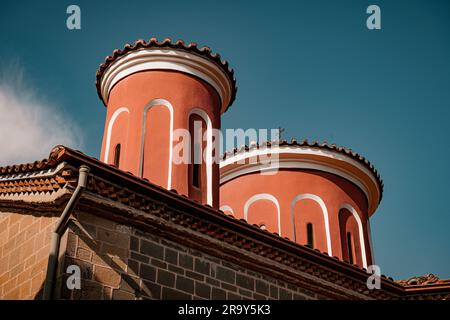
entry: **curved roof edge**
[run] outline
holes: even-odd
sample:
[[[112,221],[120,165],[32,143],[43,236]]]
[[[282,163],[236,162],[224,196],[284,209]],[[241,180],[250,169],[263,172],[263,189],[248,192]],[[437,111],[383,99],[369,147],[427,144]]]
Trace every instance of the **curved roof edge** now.
[[[311,153],[315,160],[322,158],[330,158],[336,156],[337,158],[333,159],[333,163],[319,161],[322,166],[330,166],[335,165],[340,168],[342,167],[341,162],[346,161],[363,173],[367,181],[370,177],[371,183],[364,182],[361,184],[356,183],[366,194],[369,199],[370,215],[374,212],[382,200],[384,185],[379,173],[369,161],[361,155],[351,150],[344,147],[340,147],[335,144],[321,143],[314,141],[310,143],[308,140],[299,141],[293,139],[290,141],[285,140],[275,141],[267,141],[260,144],[253,142],[250,146],[244,145],[227,152],[223,154],[220,165],[221,171],[221,180],[226,175],[231,177],[230,173],[235,171],[233,179],[240,174],[235,172],[249,165],[241,162],[242,158],[250,158],[259,153],[273,153],[274,151],[281,154],[288,153],[296,148],[310,151],[305,153]],[[343,177],[353,182],[358,182],[348,178],[348,174]],[[365,190],[364,185],[367,185],[369,190]],[[311,166],[312,170],[315,167]],[[301,155],[296,156],[301,157]]]
[[[235,100],[237,89],[234,70],[229,67],[229,63],[221,58],[220,54],[212,52],[210,48],[206,46],[199,48],[197,44],[193,42],[187,44],[182,40],[178,40],[174,43],[169,37],[160,42],[156,38],[152,38],[147,42],[144,40],[140,39],[134,42],[134,44],[126,44],[122,50],[118,49],[113,51],[112,55],[106,57],[104,62],[99,67],[96,73],[96,87],[99,98],[105,103],[102,93],[102,80],[108,68],[115,62],[131,52],[135,52],[141,49],[170,49],[187,52],[199,56],[208,60],[217,66],[227,77],[230,83],[231,89],[230,98],[221,112],[226,112]]]

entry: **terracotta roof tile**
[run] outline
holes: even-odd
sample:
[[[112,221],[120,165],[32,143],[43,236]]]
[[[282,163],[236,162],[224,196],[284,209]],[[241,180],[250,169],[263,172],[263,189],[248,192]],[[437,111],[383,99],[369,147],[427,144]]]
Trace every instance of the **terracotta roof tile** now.
[[[28,172],[45,169],[53,166],[54,164],[48,159],[44,159],[40,161],[36,161],[32,163],[20,164],[1,167],[0,168],[0,174],[8,174],[23,173]]]
[[[50,153],[48,158],[40,160],[30,163],[10,165],[6,166],[0,167],[0,174],[2,175],[11,174],[15,174],[31,172],[39,170],[45,170],[56,166],[60,161],[58,161],[58,154],[69,148],[59,145],[53,148]]]
[[[441,279],[436,276],[433,274],[429,274],[422,276],[418,276],[412,277],[406,280],[402,280],[396,281],[398,283],[404,286],[412,286],[429,285],[442,284],[446,284],[450,285],[450,279]]]

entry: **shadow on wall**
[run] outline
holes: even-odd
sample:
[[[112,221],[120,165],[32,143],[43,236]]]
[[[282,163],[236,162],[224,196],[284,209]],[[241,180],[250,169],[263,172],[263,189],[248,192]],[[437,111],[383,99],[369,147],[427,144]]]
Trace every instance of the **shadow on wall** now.
[[[190,300],[194,299],[225,300],[255,299],[260,300],[272,299],[297,300],[326,298],[311,291],[310,284],[306,283],[301,286],[294,284],[293,279],[281,273],[262,273],[258,268],[254,269],[240,265],[241,259],[223,251],[222,247],[211,247],[197,238],[191,238],[193,234],[176,229],[166,229],[161,225],[146,224],[141,226],[146,230],[138,229],[137,225],[139,217],[133,220],[133,225],[121,224],[124,218],[118,215],[112,221],[105,217],[112,213],[94,209],[91,203],[84,203],[82,198],[79,208],[89,210],[90,214],[77,211],[75,220],[70,221],[68,230],[62,240],[60,254],[60,262],[54,295],[54,299],[112,299],[116,300],[135,299]],[[77,265],[81,270],[81,290],[71,290],[65,285],[70,275],[64,272],[71,265]],[[154,204],[149,204],[148,210],[165,212],[165,206]],[[42,296],[42,287],[38,295]]]
[[[98,227],[72,219],[69,223],[66,232],[61,240],[60,257],[53,296],[54,299],[86,300],[111,299],[123,300],[136,299],[152,299],[151,285],[138,277],[139,271],[139,264],[128,261],[130,240],[130,227],[118,225],[114,222],[88,215],[77,213],[81,220],[85,217],[96,223],[100,222],[109,229]],[[72,275],[65,272],[70,265],[75,265],[79,267],[81,272],[81,289],[69,290],[67,284],[68,277]],[[42,283],[40,290],[36,295],[36,299],[42,299],[44,283]],[[109,230],[114,227],[114,231]]]

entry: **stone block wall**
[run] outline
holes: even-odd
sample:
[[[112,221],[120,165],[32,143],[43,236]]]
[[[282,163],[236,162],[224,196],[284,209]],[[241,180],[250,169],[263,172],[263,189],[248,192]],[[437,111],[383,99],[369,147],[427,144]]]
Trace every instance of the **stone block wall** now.
[[[179,243],[175,243],[140,230],[89,214],[79,213],[77,217],[79,223],[71,223],[62,248],[66,253],[61,265],[57,295],[58,298],[67,299],[315,299],[320,298],[317,294],[299,287],[276,279],[268,275],[259,273],[190,248]],[[67,275],[65,271],[69,265],[79,265],[82,276],[81,289],[68,290],[66,284]]]
[[[40,298],[42,291],[42,287],[46,273],[51,234],[53,225],[57,218],[49,216],[20,213],[0,212],[0,299],[33,299]]]

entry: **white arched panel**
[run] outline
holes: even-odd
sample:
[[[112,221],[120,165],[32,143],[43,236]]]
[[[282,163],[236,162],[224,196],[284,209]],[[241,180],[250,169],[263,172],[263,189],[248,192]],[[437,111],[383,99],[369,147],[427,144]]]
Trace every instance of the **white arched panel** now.
[[[259,200],[268,200],[272,202],[276,205],[277,211],[278,232],[278,233],[281,237],[281,227],[280,208],[278,200],[273,195],[265,193],[260,193],[262,194],[257,194],[248,199],[244,206],[244,218],[247,222],[248,220],[248,210],[251,205],[255,202]]]
[[[326,236],[327,242],[327,251],[329,256],[332,256],[331,236],[330,234],[329,217],[327,208],[321,197],[313,194],[303,193],[305,194],[300,194],[296,196],[293,200],[291,204],[292,217],[293,233],[293,238],[295,242],[296,240],[295,217],[295,206],[299,200],[300,201],[306,199],[312,200],[319,204],[321,208],[324,219]]]
[[[116,110],[109,121],[107,128],[105,151],[104,153],[103,160],[106,163],[108,163],[110,147],[111,139],[112,132],[113,126],[118,117],[121,113],[125,112],[129,114],[129,109],[125,107],[121,107]]]
[[[358,225],[359,236],[361,252],[362,257],[363,267],[367,269],[367,263],[366,250],[365,245],[363,228],[361,219],[359,215],[355,209],[350,205],[346,203],[343,203],[339,209],[339,213],[341,209],[346,209],[350,212],[351,212],[355,219]]]
[[[227,211],[232,213],[234,216],[234,212],[233,210],[230,206],[226,205],[223,205],[218,209],[224,212],[228,212]]]
[[[154,106],[163,106],[169,109],[170,114],[170,118],[169,147],[168,145],[169,151],[168,178],[167,185],[167,190],[171,190],[172,168],[172,158],[173,150],[172,146],[173,140],[173,124],[174,112],[173,107],[170,102],[164,99],[152,99],[145,107],[143,113],[143,120],[141,130],[141,143],[139,163],[139,176],[142,177],[143,175],[143,165],[144,153],[145,137],[145,133],[147,118],[147,114],[150,109]]]
[[[207,135],[206,158],[206,165],[207,187],[207,204],[212,205],[213,200],[212,187],[212,166],[213,162],[212,151],[212,139],[213,135],[212,128],[212,122],[210,118],[207,113],[203,110],[199,108],[195,108],[190,111],[188,118],[188,129],[189,127],[189,121],[191,114],[195,114],[199,116],[206,122],[207,126]],[[203,162],[203,157],[202,160]]]

